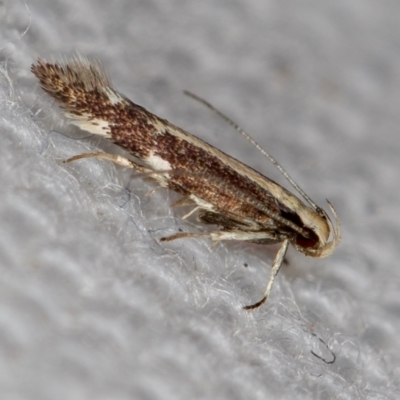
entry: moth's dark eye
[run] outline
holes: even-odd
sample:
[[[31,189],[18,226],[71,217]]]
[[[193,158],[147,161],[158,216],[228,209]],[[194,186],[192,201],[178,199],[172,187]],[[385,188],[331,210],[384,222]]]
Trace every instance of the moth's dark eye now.
[[[313,231],[307,229],[308,233],[309,233],[309,237],[307,238],[301,235],[300,234],[296,236],[296,244],[301,247],[303,248],[307,248],[314,247],[319,241],[318,237],[317,236]]]

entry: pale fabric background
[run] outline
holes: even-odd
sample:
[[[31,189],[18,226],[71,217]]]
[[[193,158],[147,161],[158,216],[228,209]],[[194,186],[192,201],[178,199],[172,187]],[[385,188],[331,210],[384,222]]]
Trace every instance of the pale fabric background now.
[[[400,397],[400,271],[399,266],[400,202],[399,179],[400,127],[400,2],[385,0],[332,0],[162,1],[39,0],[30,2],[12,0],[0,2],[0,135],[0,399],[333,399],[395,399]],[[154,185],[133,178],[132,173],[104,162],[89,160],[65,166],[59,160],[90,150],[119,151],[115,147],[67,125],[50,98],[44,95],[28,68],[37,56],[63,58],[76,52],[102,59],[116,86],[131,99],[237,157],[276,180],[283,181],[268,162],[238,134],[204,108],[181,94],[186,88],[206,98],[237,121],[286,167],[318,204],[325,207],[326,197],[336,206],[343,224],[343,243],[330,259],[311,260],[291,250],[267,304],[255,312],[244,312],[241,307],[260,298],[276,248],[225,242],[213,250],[208,240],[188,240],[160,245],[158,238],[181,230],[203,230],[194,218],[182,223],[183,210],[171,210],[169,205],[179,197],[163,189],[148,197],[144,196]],[[312,351],[329,361],[332,356],[322,342],[338,357],[330,365],[313,356]]]

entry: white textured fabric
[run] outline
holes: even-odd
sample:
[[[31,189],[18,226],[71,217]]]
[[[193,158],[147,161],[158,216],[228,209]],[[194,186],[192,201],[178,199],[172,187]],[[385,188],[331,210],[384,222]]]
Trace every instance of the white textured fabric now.
[[[400,115],[400,2],[371,0],[325,0],[169,1],[37,0],[26,5],[23,1],[11,0],[0,3],[0,385],[0,398],[16,400],[127,399],[399,399],[400,395],[400,272],[398,267],[400,227],[399,193]],[[155,185],[134,178],[132,173],[102,161],[86,160],[65,166],[61,160],[92,149],[123,153],[112,145],[69,126],[51,99],[42,92],[28,67],[39,57],[66,57],[75,51],[102,59],[116,87],[134,101],[235,156],[276,180],[283,181],[266,160],[227,125],[181,93],[185,88],[205,98],[232,117],[281,162],[313,199],[324,208],[327,197],[337,208],[343,224],[343,242],[331,258],[313,261],[291,250],[266,305],[247,313],[241,307],[261,298],[276,248],[226,242],[213,249],[208,240],[183,240],[160,245],[158,238],[182,230],[200,231],[203,227],[194,220],[180,221],[185,211],[168,207],[180,197],[164,189],[145,196]]]

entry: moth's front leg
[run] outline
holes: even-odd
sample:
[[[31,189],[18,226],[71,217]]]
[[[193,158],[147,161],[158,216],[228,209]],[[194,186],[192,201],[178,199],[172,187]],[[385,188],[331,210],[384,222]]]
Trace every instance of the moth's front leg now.
[[[170,241],[185,238],[193,238],[202,237],[211,239],[215,244],[222,240],[229,240],[252,241],[265,240],[276,243],[279,239],[276,234],[269,232],[224,231],[215,231],[217,232],[199,233],[179,233],[166,237],[161,238],[160,241]],[[290,242],[289,239],[284,239],[281,246],[276,255],[273,263],[270,276],[265,289],[264,294],[261,300],[251,305],[242,307],[246,310],[251,310],[257,308],[265,303],[270,294],[274,280],[280,269],[287,251]]]
[[[285,239],[282,244],[275,257],[272,267],[270,277],[267,284],[264,294],[263,298],[259,301],[251,305],[243,307],[246,310],[251,310],[257,308],[263,304],[264,304],[267,299],[268,298],[272,288],[274,280],[279,271],[282,264],[288,248],[289,243],[289,239]]]

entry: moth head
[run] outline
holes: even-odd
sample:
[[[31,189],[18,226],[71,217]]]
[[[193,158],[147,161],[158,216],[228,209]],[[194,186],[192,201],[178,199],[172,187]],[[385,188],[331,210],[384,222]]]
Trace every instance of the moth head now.
[[[299,215],[303,223],[308,236],[297,234],[293,241],[293,244],[296,249],[306,255],[317,258],[322,258],[330,256],[341,241],[341,230],[339,218],[334,208],[328,200],[327,201],[329,207],[335,218],[335,226],[332,222],[328,215],[323,209],[319,208],[315,210],[307,207]]]

